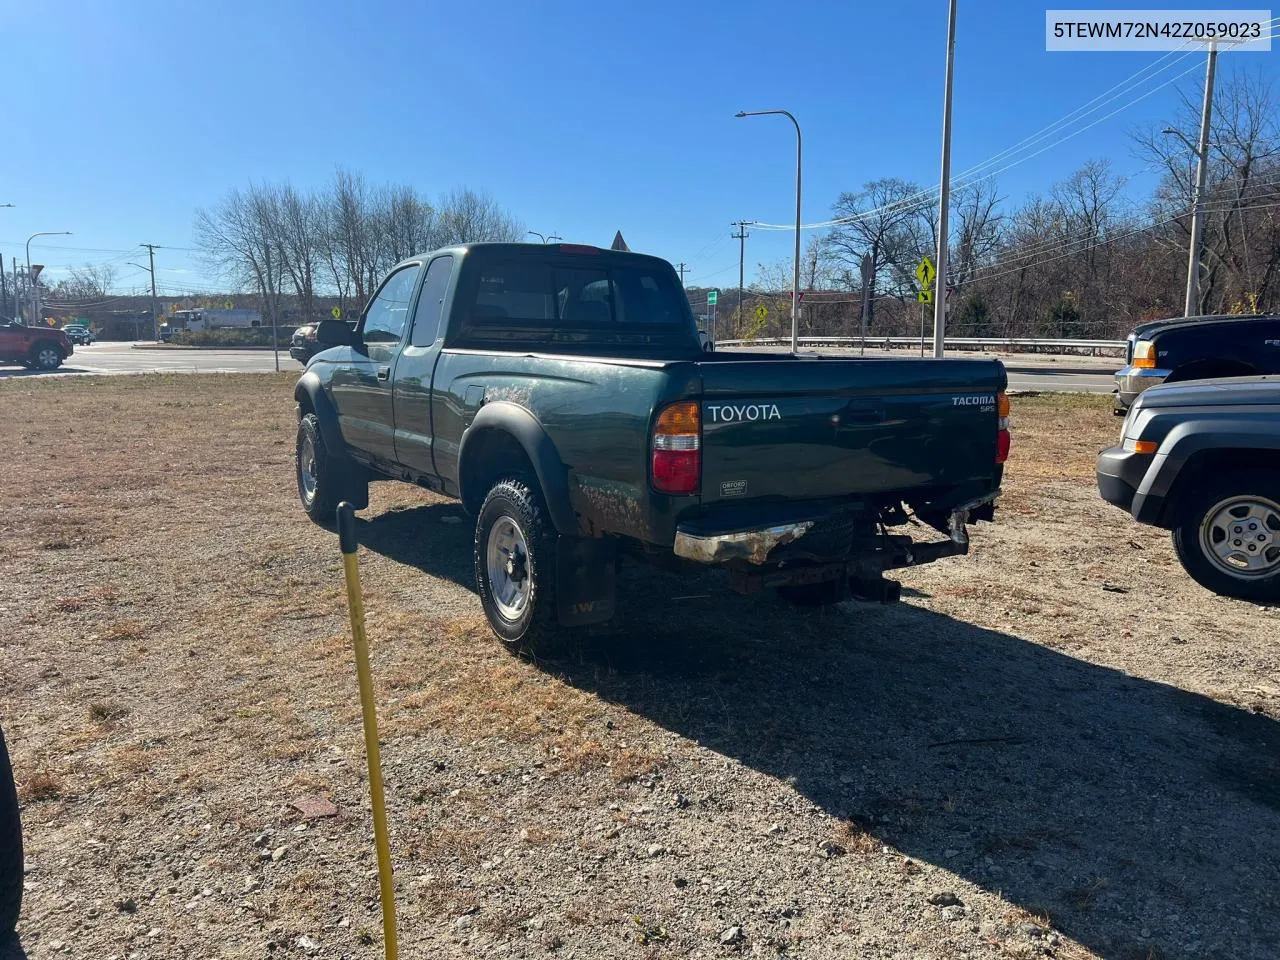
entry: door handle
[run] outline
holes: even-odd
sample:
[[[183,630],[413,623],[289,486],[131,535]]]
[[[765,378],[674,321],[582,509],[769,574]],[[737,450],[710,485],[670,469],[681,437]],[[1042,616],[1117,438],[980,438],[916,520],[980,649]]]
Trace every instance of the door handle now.
[[[378,369],[376,375],[379,381],[385,381],[389,380],[390,372],[390,366],[383,366]]]

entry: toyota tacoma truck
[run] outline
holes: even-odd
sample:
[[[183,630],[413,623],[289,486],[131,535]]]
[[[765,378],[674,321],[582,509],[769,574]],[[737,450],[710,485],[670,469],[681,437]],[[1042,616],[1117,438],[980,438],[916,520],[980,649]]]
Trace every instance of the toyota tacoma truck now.
[[[1175,551],[1185,570],[1202,586],[1221,595],[1263,602],[1280,600],[1280,377],[1244,377],[1159,385],[1136,397],[1122,426],[1119,445],[1100,452],[1095,473],[1101,497],[1128,512],[1139,522],[1171,530]]]
[[[310,359],[297,385],[296,480],[303,508],[315,521],[331,524],[339,501],[366,508],[370,479],[404,480],[460,500],[475,520],[474,559],[478,593],[492,630],[511,648],[529,652],[565,628],[612,619],[618,562],[623,555],[678,567],[723,568],[737,591],[776,589],[785,600],[808,605],[833,603],[850,596],[896,600],[897,585],[882,573],[967,552],[969,523],[992,519],[1009,447],[1005,368],[996,360],[831,358],[706,351],[674,267],[655,257],[578,245],[473,244],[441,250],[400,263],[385,279],[354,326],[327,320],[316,334],[327,347]],[[908,533],[908,526],[942,535],[923,542]]]

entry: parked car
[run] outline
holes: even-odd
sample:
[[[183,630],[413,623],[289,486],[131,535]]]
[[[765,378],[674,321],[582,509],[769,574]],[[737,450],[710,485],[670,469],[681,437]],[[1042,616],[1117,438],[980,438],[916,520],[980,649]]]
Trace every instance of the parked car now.
[[[76,345],[89,345],[95,342],[95,337],[91,330],[86,326],[82,325],[68,325],[61,328],[71,342]]]
[[[324,347],[317,339],[317,332],[320,326],[319,321],[298,327],[291,338],[289,350],[290,356],[305,366],[310,359]],[[336,322],[346,324],[350,330],[354,331],[356,325],[354,321],[324,321],[325,323]]]
[[[1122,415],[1141,392],[1159,383],[1280,373],[1280,315],[1231,315],[1175,318],[1144,323],[1133,330],[1127,338],[1125,367],[1116,373],[1117,387],[1115,412]]]
[[[897,585],[882,573],[968,552],[968,523],[992,519],[1009,447],[1005,369],[996,360],[835,358],[705,352],[674,267],[658,258],[575,245],[472,244],[405,260],[385,279],[353,332],[340,321],[322,322],[316,337],[329,347],[311,358],[295,389],[299,421],[296,445],[297,486],[303,508],[316,522],[331,523],[339,500],[366,507],[370,479],[402,479],[459,499],[475,520],[473,559],[481,604],[493,631],[512,649],[532,650],[562,628],[612,619],[619,555],[690,569],[722,568],[739,592],[774,588],[795,604],[829,604],[852,595],[896,600]],[[900,531],[912,517],[944,537],[922,543]]]
[[[1257,601],[1280,601],[1280,376],[1221,379],[1162,385],[1145,391],[1132,404],[1121,431],[1120,445],[1103,451],[1097,459],[1097,486],[1103,499],[1126,510],[1140,522],[1171,530],[1175,550],[1185,570],[1202,586],[1221,595]]]
[[[37,370],[53,370],[60,366],[73,352],[73,345],[63,330],[49,327],[29,327],[20,320],[0,321],[0,363],[18,363]]]

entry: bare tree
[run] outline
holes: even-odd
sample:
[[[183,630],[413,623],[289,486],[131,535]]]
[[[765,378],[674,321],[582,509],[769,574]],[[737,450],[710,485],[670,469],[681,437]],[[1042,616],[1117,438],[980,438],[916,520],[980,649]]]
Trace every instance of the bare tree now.
[[[910,277],[915,265],[912,260],[920,244],[914,228],[928,207],[916,184],[896,178],[883,178],[867,183],[859,193],[842,193],[833,207],[836,217],[845,220],[828,234],[826,244],[833,262],[842,266],[843,285],[850,289],[862,289],[869,324],[874,317],[876,293],[887,292],[903,295],[910,287]]]
[[[116,269],[108,264],[87,264],[83,266],[70,268],[69,275],[52,286],[50,293],[60,301],[88,303],[101,301],[108,297],[116,278]]]
[[[456,189],[439,200],[435,239],[440,246],[457,243],[489,241],[517,242],[524,234],[524,224],[502,209],[493,196],[467,188]]]

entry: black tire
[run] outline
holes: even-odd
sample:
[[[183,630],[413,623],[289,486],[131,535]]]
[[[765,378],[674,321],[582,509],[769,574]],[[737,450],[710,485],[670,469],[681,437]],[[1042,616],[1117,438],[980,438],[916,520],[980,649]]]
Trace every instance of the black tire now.
[[[536,485],[518,475],[499,480],[490,490],[479,511],[475,530],[474,553],[477,588],[485,615],[493,631],[512,653],[531,654],[548,654],[563,638],[557,622],[556,605],[556,556],[555,533]],[[497,549],[508,556],[508,584],[499,584],[496,596],[489,565],[490,539],[499,523],[513,525],[516,533],[509,552]],[[516,591],[514,596],[505,588],[513,585]]]
[[[1219,595],[1258,602],[1280,601],[1280,479],[1275,472],[1260,470],[1236,470],[1212,479],[1189,494],[1179,508],[1179,521],[1172,534],[1175,550],[1185,570],[1200,585]],[[1232,572],[1227,561],[1219,558],[1213,547],[1219,542],[1225,551],[1239,545],[1238,556],[1258,559],[1265,564],[1260,570]],[[1222,523],[1226,517],[1239,517],[1240,539],[1234,540],[1236,522]],[[1242,515],[1252,503],[1265,517]]]
[[[308,412],[299,422],[295,451],[295,471],[298,493],[303,509],[313,521],[326,526],[334,525],[337,505],[344,500],[349,501],[357,510],[368,506],[368,477],[363,469],[343,455],[330,452],[325,445],[317,416]]]
[[[65,358],[61,349],[57,344],[49,342],[36,343],[32,350],[30,363],[31,369],[42,370],[50,370],[57,369],[62,363]]]
[[[832,605],[848,598],[848,592],[842,589],[842,584],[837,580],[829,580],[816,583],[787,585],[777,588],[778,597],[790,605],[802,607],[816,607]]]
[[[13,774],[2,731],[0,729],[0,945],[6,944],[16,927],[21,904],[23,888],[23,851],[19,811]],[[1,957],[5,947],[0,946]]]

